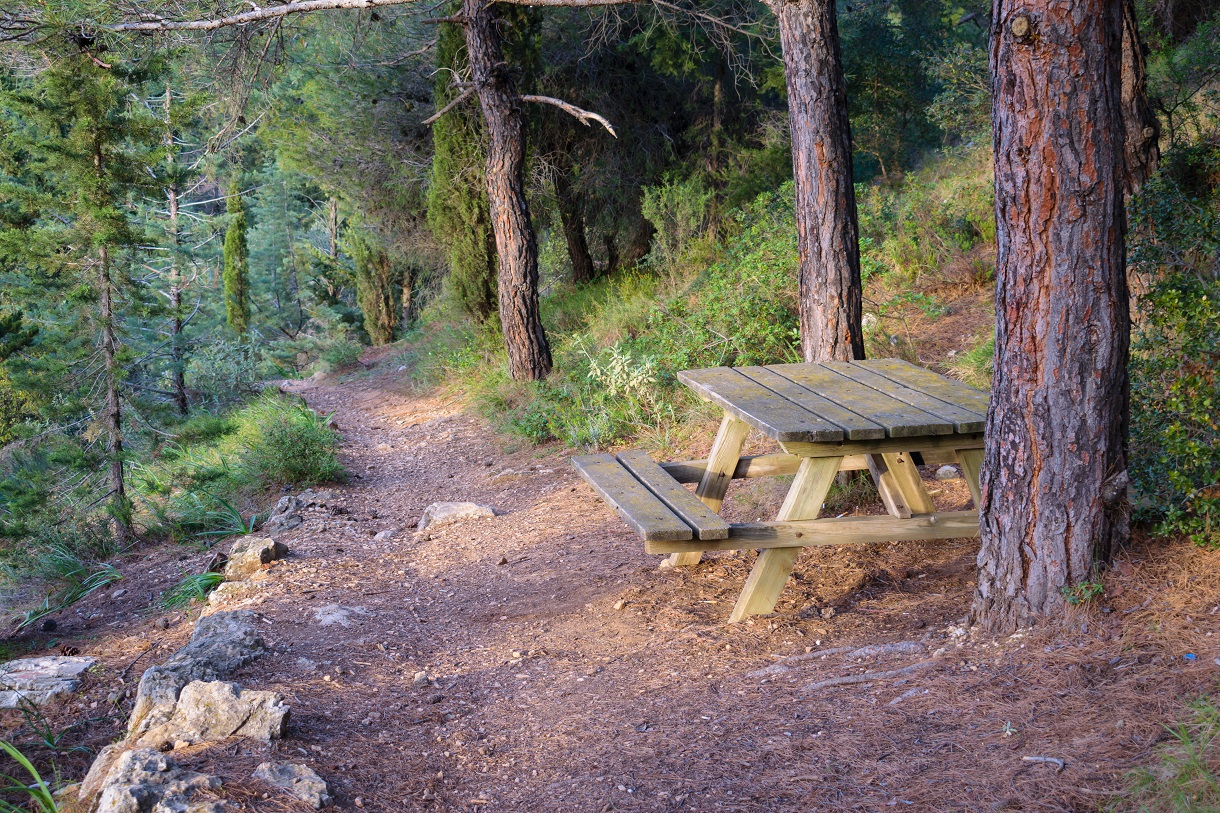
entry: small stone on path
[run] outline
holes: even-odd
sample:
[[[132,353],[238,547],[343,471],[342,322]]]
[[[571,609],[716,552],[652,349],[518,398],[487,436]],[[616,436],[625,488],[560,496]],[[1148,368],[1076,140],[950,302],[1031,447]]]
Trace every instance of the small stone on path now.
[[[957,468],[951,465],[944,465],[939,467],[935,473],[935,477],[937,480],[944,481],[958,479],[960,475]]]
[[[418,525],[420,531],[435,527],[473,519],[496,517],[494,509],[489,506],[468,502],[438,502],[430,505],[424,510]]]
[[[316,809],[320,809],[332,803],[327,784],[310,768],[302,764],[274,763],[266,762],[259,765],[253,774],[254,778],[262,780],[282,788],[295,797]]]

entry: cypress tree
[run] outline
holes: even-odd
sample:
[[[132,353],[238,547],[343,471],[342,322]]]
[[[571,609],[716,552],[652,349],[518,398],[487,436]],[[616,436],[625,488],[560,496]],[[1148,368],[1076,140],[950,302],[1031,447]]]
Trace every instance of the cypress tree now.
[[[239,186],[235,180],[226,203],[226,211],[230,217],[224,245],[223,287],[227,324],[236,333],[243,336],[248,332],[250,315],[249,294],[249,273],[246,213]]]
[[[430,229],[447,253],[449,266],[448,289],[462,309],[482,322],[497,310],[497,256],[490,218],[484,171],[485,153],[485,133],[477,106],[467,103],[441,117],[432,127],[434,151],[427,217]],[[452,77],[468,72],[464,32],[458,24],[441,24],[437,46],[437,67],[434,99],[437,110],[449,103],[460,91],[450,86]]]

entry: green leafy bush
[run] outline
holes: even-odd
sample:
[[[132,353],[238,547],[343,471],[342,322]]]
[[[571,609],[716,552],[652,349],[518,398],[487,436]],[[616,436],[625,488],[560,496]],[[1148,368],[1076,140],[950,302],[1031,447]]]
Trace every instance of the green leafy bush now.
[[[243,425],[238,434],[245,445],[245,454],[240,462],[265,483],[279,483],[287,485],[307,485],[338,480],[344,475],[336,455],[339,439],[337,433],[327,427],[327,417],[319,415],[299,401],[287,401],[277,396],[264,396],[242,411]]]
[[[1138,515],[1157,520],[1162,533],[1184,533],[1198,544],[1220,547],[1220,353],[1220,268],[1215,267],[1220,248],[1220,146],[1190,148],[1188,155],[1168,155],[1164,171],[1141,191],[1132,208],[1133,236],[1130,257],[1139,282],[1131,362],[1132,394],[1131,467]]]
[[[188,384],[206,404],[224,405],[236,403],[258,392],[259,375],[258,370],[259,356],[257,350],[250,345],[241,342],[213,341],[198,348],[192,356],[188,371]]]

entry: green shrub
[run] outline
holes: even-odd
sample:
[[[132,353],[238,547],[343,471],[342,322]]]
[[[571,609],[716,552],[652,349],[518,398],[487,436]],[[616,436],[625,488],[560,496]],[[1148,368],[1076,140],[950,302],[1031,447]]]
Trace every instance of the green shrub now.
[[[1169,155],[1163,172],[1143,189],[1131,208],[1134,231],[1130,256],[1142,289],[1137,298],[1131,367],[1132,391],[1131,470],[1138,515],[1158,521],[1161,533],[1185,533],[1196,543],[1210,547],[1220,546],[1220,354],[1220,270],[1214,266],[1220,251],[1220,189],[1182,184],[1174,171],[1183,161]],[[1191,173],[1220,177],[1220,147],[1193,151],[1192,160],[1202,166],[1189,168]]]
[[[187,373],[188,384],[204,402],[219,405],[227,405],[239,402],[259,391],[258,352],[253,346],[239,342],[214,341],[197,348],[191,357]]]
[[[299,401],[286,399],[275,393],[262,397],[238,413],[239,428],[237,436],[245,448],[238,464],[265,484],[306,485],[335,481],[343,478],[344,472],[336,456],[339,440],[337,433],[327,427],[327,417],[319,415]]]

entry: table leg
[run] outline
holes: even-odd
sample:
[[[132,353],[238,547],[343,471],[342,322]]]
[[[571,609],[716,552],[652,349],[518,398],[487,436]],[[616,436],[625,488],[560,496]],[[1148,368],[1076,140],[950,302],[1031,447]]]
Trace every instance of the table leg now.
[[[708,459],[706,468],[695,493],[712,511],[717,512],[721,509],[727,489],[738,464],[745,440],[751,429],[750,425],[727,414],[723,418]],[[671,554],[668,561],[670,566],[684,566],[697,564],[701,559],[702,554],[698,552]]]
[[[984,450],[980,449],[957,450],[958,459],[963,475],[971,494],[976,510],[981,511],[981,489],[980,476],[984,458]]]
[[[730,624],[754,615],[770,613],[774,608],[802,547],[767,549],[761,552],[746,582],[729,619]],[[805,458],[802,462],[778,516],[778,521],[814,519],[819,515],[824,500],[837,474],[842,458]]]
[[[918,468],[908,453],[885,453],[881,455],[911,511],[915,514],[936,513],[936,508],[932,499],[924,487]]]

